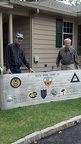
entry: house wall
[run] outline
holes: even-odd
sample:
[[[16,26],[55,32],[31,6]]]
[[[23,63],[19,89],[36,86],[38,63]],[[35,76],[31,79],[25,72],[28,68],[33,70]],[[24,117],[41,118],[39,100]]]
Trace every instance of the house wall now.
[[[22,16],[14,16],[13,19],[13,27],[14,41],[15,39],[15,34],[18,32],[20,32],[24,34],[24,39],[22,45],[23,49],[24,47],[26,57],[29,61],[33,69],[38,72],[39,71],[51,71],[52,69],[56,70],[56,59],[59,49],[60,48],[56,48],[56,17],[52,16],[42,15],[38,15],[34,17],[33,16],[31,23],[30,21],[30,17]],[[69,21],[74,23],[74,31],[73,33],[74,37],[73,41],[73,45],[76,49],[77,51],[77,32],[78,24],[80,24],[81,22],[73,19],[67,18],[64,17],[63,20],[65,21]],[[34,56],[37,56],[35,55],[39,56],[39,61],[38,63],[34,63]],[[80,59],[81,62],[81,57],[79,57]],[[32,31],[32,35],[31,33]],[[32,38],[32,42],[31,40]],[[32,62],[31,60],[32,58]]]
[[[74,29],[74,46],[78,54],[78,25],[81,24],[81,21],[76,20],[75,22]],[[78,58],[79,56],[79,60],[80,64],[79,65],[81,69],[81,56],[79,54]]]
[[[33,42],[32,47],[33,57],[34,59],[34,56],[38,55],[39,57],[39,62],[35,64],[33,59],[33,69],[35,69],[35,71],[48,71],[52,70],[53,67],[55,71],[56,69],[56,59],[59,49],[60,48],[56,48],[56,17],[43,15],[38,15],[33,18],[33,28],[32,26],[33,31],[32,33],[33,39],[32,44]],[[74,46],[77,51],[77,24],[76,20],[72,19],[73,18],[68,18],[64,17],[62,21],[73,22],[74,27],[73,28],[73,48]],[[46,66],[47,64],[47,68]]]
[[[56,42],[55,43],[56,39],[56,21],[55,17],[43,15],[38,15],[34,17],[33,20],[33,24],[32,29],[33,29],[32,33],[33,39],[32,37],[33,42],[32,40],[32,46],[33,58],[34,60],[34,56],[39,56],[39,62],[35,64],[34,61],[33,59],[33,69],[36,71],[51,71],[53,66],[54,68],[56,67],[55,60],[56,62],[57,51],[58,51],[55,46]]]
[[[78,47],[78,25],[81,25],[81,19],[80,18],[75,21],[76,25],[75,30],[76,31],[75,35],[75,39],[76,47]],[[81,56],[79,55],[80,67],[81,69]]]
[[[26,57],[30,63],[30,58],[31,60],[30,55],[30,22],[29,17],[23,17],[19,16],[13,19],[13,27],[14,41],[15,39],[15,34],[18,32],[22,33],[24,35],[24,39],[22,43],[22,46],[24,49]]]

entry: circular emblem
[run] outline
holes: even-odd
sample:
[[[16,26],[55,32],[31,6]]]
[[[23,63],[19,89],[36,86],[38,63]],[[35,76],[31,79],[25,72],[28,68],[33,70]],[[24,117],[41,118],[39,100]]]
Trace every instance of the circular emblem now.
[[[53,89],[51,91],[52,96],[56,96],[57,95],[57,91]]]
[[[28,95],[32,98],[34,98],[38,95],[37,94],[36,92],[32,92]]]
[[[13,88],[18,88],[21,84],[21,80],[17,77],[13,77],[15,78],[11,79],[10,84]]]

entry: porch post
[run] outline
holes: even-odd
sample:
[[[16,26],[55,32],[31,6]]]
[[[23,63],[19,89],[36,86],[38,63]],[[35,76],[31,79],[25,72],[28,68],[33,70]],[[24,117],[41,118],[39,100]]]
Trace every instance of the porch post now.
[[[12,43],[13,43],[13,18],[11,13],[9,16],[9,42]]]
[[[0,67],[3,69],[4,68],[3,63],[3,24],[2,13],[0,13]]]
[[[30,13],[30,63],[33,70],[33,58],[32,54],[33,56],[32,51],[32,43],[33,45],[32,39],[33,41],[32,36],[33,32],[31,31],[33,31],[32,26],[32,17]]]

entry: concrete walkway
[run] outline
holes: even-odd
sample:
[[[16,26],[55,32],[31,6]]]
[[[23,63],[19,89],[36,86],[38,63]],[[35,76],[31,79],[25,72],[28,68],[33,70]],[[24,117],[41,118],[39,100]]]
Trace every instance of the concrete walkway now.
[[[81,144],[81,115],[70,119],[57,124],[51,127],[49,127],[43,130],[35,132],[17,141],[11,144],[34,144],[35,141],[37,141],[37,144]]]

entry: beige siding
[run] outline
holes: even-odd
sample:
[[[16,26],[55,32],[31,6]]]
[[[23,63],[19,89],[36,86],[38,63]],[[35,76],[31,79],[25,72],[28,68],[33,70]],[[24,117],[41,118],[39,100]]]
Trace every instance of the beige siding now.
[[[29,61],[29,63],[31,58],[30,57],[30,22],[28,17],[19,17],[19,16],[13,19],[13,27],[14,33],[14,37],[15,39],[15,34],[18,32],[22,33],[24,35],[24,39],[22,45],[22,46],[24,49],[26,57]]]
[[[54,17],[42,15],[39,15],[33,18],[33,34],[32,32],[33,40],[33,59],[35,55],[38,55],[39,57],[39,62],[36,64],[35,65],[33,61],[33,69],[35,69],[35,71],[49,71],[53,69],[51,68],[57,65],[55,63],[56,59],[57,51],[55,47],[55,43],[56,37],[55,38],[56,32],[56,21]],[[47,64],[47,68],[46,66]]]
[[[81,19],[77,19],[75,22],[75,30],[74,28],[75,33],[74,37],[76,49],[77,49],[78,43],[78,25],[81,25]],[[81,56],[79,54],[80,65],[80,69],[81,67]]]

